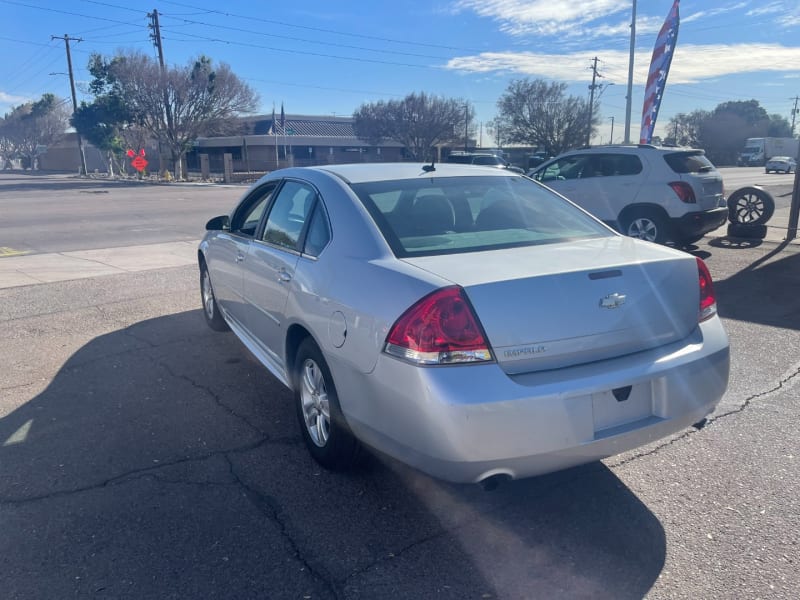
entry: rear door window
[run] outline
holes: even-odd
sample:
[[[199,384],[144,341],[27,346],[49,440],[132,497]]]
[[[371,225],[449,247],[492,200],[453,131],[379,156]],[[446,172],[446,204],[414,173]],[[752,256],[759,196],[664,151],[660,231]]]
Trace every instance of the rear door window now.
[[[291,180],[286,182],[279,192],[270,210],[262,239],[266,242],[297,251],[301,232],[309,215],[316,196],[315,190],[306,184]]]

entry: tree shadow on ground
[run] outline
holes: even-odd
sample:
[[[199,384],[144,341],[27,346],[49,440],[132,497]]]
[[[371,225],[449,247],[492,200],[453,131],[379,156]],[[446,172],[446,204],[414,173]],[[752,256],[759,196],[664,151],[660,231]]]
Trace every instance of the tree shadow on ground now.
[[[290,394],[253,359],[233,335],[205,331],[199,310],[148,320],[93,339],[68,359],[45,389],[0,420],[0,554],[4,557],[0,585],[6,598],[89,596],[123,598],[180,597],[359,598],[642,598],[660,574],[665,559],[666,537],[659,521],[607,467],[597,463],[542,477],[510,483],[493,492],[436,481],[384,458],[372,457],[357,471],[342,475],[321,470],[309,457],[302,444]]]

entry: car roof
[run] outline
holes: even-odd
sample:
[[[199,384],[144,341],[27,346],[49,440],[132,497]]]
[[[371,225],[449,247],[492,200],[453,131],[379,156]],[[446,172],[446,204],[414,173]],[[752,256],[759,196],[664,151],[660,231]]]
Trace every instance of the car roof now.
[[[468,177],[483,176],[508,177],[521,176],[517,173],[490,167],[449,163],[434,163],[434,170],[427,170],[432,163],[412,162],[406,163],[362,163],[320,166],[291,169],[286,170],[287,176],[293,174],[298,176],[304,171],[316,171],[332,174],[349,183],[355,183],[408,179],[417,179],[421,177]],[[273,177],[279,172],[272,172]]]
[[[616,152],[622,151],[623,152],[636,153],[652,151],[667,153],[693,152],[694,153],[704,153],[704,150],[690,147],[680,146],[659,146],[646,144],[633,145],[611,145],[591,146],[569,150],[562,154],[583,153],[589,152],[592,153],[603,153],[611,151]]]

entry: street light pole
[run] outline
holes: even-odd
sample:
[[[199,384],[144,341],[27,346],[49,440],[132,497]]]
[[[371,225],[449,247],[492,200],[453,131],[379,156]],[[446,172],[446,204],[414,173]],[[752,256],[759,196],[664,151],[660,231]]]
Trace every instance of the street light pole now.
[[[629,61],[626,102],[626,113],[624,133],[624,144],[630,144],[631,141],[630,136],[631,122],[632,100],[633,78],[635,48],[636,26],[636,0],[632,1],[632,13],[630,42]]]
[[[610,139],[609,144],[613,144],[613,140],[614,128],[615,117],[611,116],[610,118],[611,122],[611,128]]]
[[[464,151],[467,152],[468,150],[468,138],[469,116],[469,105],[465,103],[465,130]]]

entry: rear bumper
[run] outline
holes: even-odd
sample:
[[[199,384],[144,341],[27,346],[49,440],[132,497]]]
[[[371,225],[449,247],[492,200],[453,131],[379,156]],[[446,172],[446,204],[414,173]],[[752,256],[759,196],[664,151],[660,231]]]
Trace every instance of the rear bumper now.
[[[537,475],[600,459],[641,446],[678,431],[698,421],[713,410],[727,387],[729,368],[728,340],[718,317],[701,324],[686,340],[653,350],[569,368],[510,376],[494,364],[430,368],[419,368],[382,354],[373,372],[366,377],[342,371],[344,364],[336,364],[333,373],[344,413],[355,435],[367,444],[436,477],[457,482],[477,482],[497,473],[517,478]],[[627,399],[619,400],[610,391],[631,386],[633,391]]]
[[[728,217],[728,210],[725,206],[706,211],[690,212],[680,217],[671,219],[674,233],[680,237],[693,237],[703,235],[718,228],[724,224]]]

